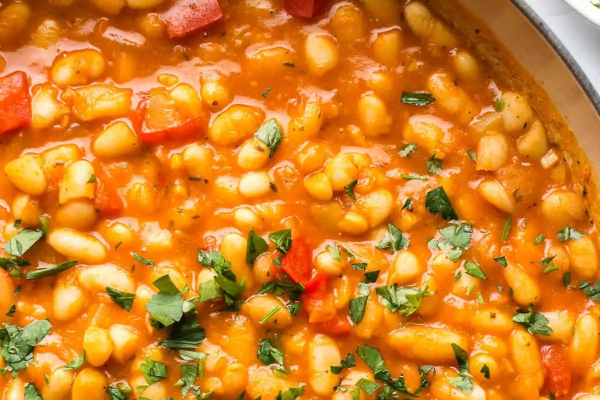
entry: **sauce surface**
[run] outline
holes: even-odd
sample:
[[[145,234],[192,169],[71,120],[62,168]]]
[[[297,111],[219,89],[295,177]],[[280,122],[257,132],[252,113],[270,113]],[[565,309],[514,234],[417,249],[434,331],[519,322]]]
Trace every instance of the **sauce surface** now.
[[[387,0],[328,2],[297,0],[178,0],[174,3],[155,0],[4,2],[0,8],[0,229],[0,335],[3,400],[251,399],[274,400],[317,399],[350,400],[427,399],[512,400],[564,399],[599,400],[600,290],[596,230],[587,212],[586,189],[575,185],[561,149],[551,143],[535,110],[478,59],[467,42],[422,3]]]

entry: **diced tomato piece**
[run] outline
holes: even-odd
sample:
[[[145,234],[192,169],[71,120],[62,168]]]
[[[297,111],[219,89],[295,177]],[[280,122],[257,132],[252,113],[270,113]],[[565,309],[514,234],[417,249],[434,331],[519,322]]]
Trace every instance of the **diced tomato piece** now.
[[[310,18],[314,17],[321,7],[325,1],[322,0],[284,0],[284,8],[286,12],[295,17],[304,18]]]
[[[97,186],[94,201],[95,206],[101,213],[110,215],[119,213],[123,208],[123,202],[114,188],[108,185],[106,185],[99,179],[101,178],[96,177],[97,182]]]
[[[0,78],[0,134],[28,127],[31,123],[32,118],[31,103],[31,98],[27,76],[24,72],[18,71]]]
[[[342,335],[347,334],[351,332],[352,327],[346,316],[345,318],[338,315],[334,315],[329,321],[325,322],[319,324],[323,332],[328,334],[335,335]]]
[[[163,19],[166,26],[168,35],[170,39],[184,37],[201,29],[206,28],[222,19],[223,13],[218,0],[176,0],[174,5],[167,11],[163,15]]]
[[[281,264],[281,268],[294,282],[303,283],[310,280],[312,276],[312,252],[308,244],[304,238],[297,238],[293,240],[292,245],[287,254],[283,258]]]
[[[571,373],[564,353],[565,351],[562,345],[546,345],[541,348],[542,357],[545,373],[546,381],[546,388],[558,398],[566,396],[569,392],[571,384]]]
[[[169,139],[173,140],[184,139],[200,135],[204,128],[204,119],[199,108],[192,115],[189,110],[181,110],[179,106],[172,100],[167,92],[161,88],[150,93],[141,95],[142,98],[132,118],[136,132],[140,140],[151,143],[159,143]]]

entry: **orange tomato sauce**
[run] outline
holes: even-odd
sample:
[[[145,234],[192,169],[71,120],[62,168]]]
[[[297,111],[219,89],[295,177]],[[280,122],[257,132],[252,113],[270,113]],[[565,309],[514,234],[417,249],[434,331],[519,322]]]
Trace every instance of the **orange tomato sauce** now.
[[[600,318],[596,229],[587,212],[586,189],[576,186],[561,149],[550,142],[537,112],[488,68],[459,34],[420,2],[378,1],[233,0],[72,2],[55,0],[5,3],[0,9],[0,165],[5,173],[0,176],[0,297],[1,393],[5,400],[45,400],[278,399],[386,400],[396,398],[497,400],[600,399],[598,356]]]

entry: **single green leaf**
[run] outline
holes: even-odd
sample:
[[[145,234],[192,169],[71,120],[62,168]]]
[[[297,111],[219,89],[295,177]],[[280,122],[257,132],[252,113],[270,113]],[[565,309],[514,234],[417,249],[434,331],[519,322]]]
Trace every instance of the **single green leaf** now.
[[[464,250],[467,249],[470,244],[473,231],[472,225],[464,224],[460,224],[458,225],[451,225],[439,230],[440,233],[444,239],[446,239],[451,246]]]
[[[366,268],[368,264],[366,263],[353,263],[352,266],[353,270],[358,271],[362,271],[366,270]]]
[[[545,238],[542,234],[538,234],[538,235],[535,240],[533,244],[536,245],[543,242],[545,239]]]
[[[389,240],[385,240],[380,242],[376,247],[379,249],[386,249],[391,248],[393,254],[401,250],[410,246],[410,240],[403,234],[401,230],[391,223],[388,223]]]
[[[376,348],[365,344],[362,348],[358,346],[356,351],[359,358],[365,362],[369,368],[373,370],[375,374],[375,378],[382,381],[387,382],[391,380],[391,376],[388,368],[385,364],[381,355],[380,351]]]
[[[195,349],[205,339],[205,331],[199,324],[197,316],[193,313],[188,313],[179,321],[175,323],[171,332],[165,341],[160,342],[161,346],[177,349]]]
[[[494,260],[499,264],[504,267],[507,267],[508,265],[508,263],[505,256],[498,256],[500,257],[495,257]]]
[[[533,307],[530,307],[529,311],[521,309],[517,309],[517,314],[511,319],[515,322],[521,324],[526,328],[529,333],[533,334],[537,334],[545,336],[549,336],[553,332],[552,328],[548,326],[548,319],[544,315],[540,313],[534,312]]]
[[[438,174],[442,171],[443,165],[443,161],[440,159],[436,158],[436,153],[434,153],[428,160],[426,165],[427,169],[428,172],[432,174]]]
[[[414,202],[412,198],[407,198],[402,207],[401,210],[407,209],[408,211],[412,211],[414,206]]]
[[[473,382],[472,378],[468,377],[460,376],[462,377],[458,377],[452,378],[449,382],[450,384],[464,393],[468,395],[473,391]]]
[[[186,397],[190,390],[193,386],[198,376],[198,366],[195,364],[182,364],[180,367],[181,373],[181,377],[180,381],[182,382],[181,390],[182,388],[182,399]]]
[[[563,243],[570,239],[573,240],[578,240],[585,236],[584,235],[567,225],[567,226],[560,231],[557,235],[557,238]]]
[[[571,273],[569,272],[567,272],[563,274],[563,284],[566,288],[567,287],[570,285],[571,281]]]
[[[262,93],[262,97],[265,98],[266,98],[272,89],[269,87]]]
[[[261,361],[266,365],[270,365],[278,363],[283,367],[284,363],[283,354],[280,349],[276,348],[272,343],[270,339],[260,339],[259,346],[257,352],[257,358]]]
[[[118,388],[113,386],[107,386],[106,390],[110,398],[110,400],[127,400],[127,394]]]
[[[489,380],[490,378],[490,371],[488,366],[486,365],[488,364],[484,364],[479,372],[483,374],[485,378]]]
[[[356,326],[362,320],[365,312],[367,301],[369,297],[367,294],[367,296],[363,296],[351,299],[349,303],[349,313],[352,321]]]
[[[294,400],[301,396],[304,391],[305,387],[304,385],[296,388],[289,388],[288,390],[279,392],[276,397],[276,400]]]
[[[498,112],[502,112],[505,106],[505,103],[503,99],[501,98],[497,98],[495,101],[493,106],[496,111]]]
[[[152,317],[159,322],[166,326],[172,325],[176,322],[180,321],[183,315],[183,295],[180,293],[173,294],[161,293],[159,292],[150,299],[146,305],[146,308]]]
[[[147,259],[134,252],[131,253],[131,254],[134,259],[139,262],[148,266],[152,267],[156,266],[155,265],[154,261],[150,260]]]
[[[330,369],[332,373],[336,374],[340,374],[344,368],[345,369],[352,368],[356,366],[355,357],[351,354],[347,354],[346,359],[341,361],[339,366],[330,366]]]
[[[26,228],[17,233],[17,235],[7,241],[6,246],[6,252],[11,255],[17,257],[21,257],[36,243],[44,236],[43,230],[34,230]]]
[[[168,377],[167,369],[166,365],[160,362],[153,360],[146,356],[145,362],[140,365],[141,372],[149,386],[164,379]]]
[[[377,383],[371,381],[364,378],[360,378],[356,384],[358,388],[359,388],[369,395],[373,394],[374,392],[378,390],[381,385]]]
[[[269,245],[261,236],[255,233],[254,229],[251,229],[248,235],[248,238],[246,250],[246,261],[247,265],[252,266],[255,260],[263,253],[268,250]]]
[[[380,273],[380,270],[375,270],[377,271],[372,271],[364,273],[364,275],[366,279],[367,282],[371,283],[375,283],[377,280]]]
[[[560,269],[554,264],[550,264],[550,265],[543,269],[542,273],[545,274],[549,273],[550,272],[557,271]]]
[[[105,289],[107,293],[116,304],[127,311],[130,311],[132,307],[135,298],[135,294],[131,293],[124,292],[114,289],[110,287],[106,287]]]
[[[208,252],[202,249],[198,249],[198,260],[203,266],[207,267],[211,267],[217,270],[221,270],[226,269],[230,267],[230,262],[224,258],[223,254],[215,250]]]
[[[16,311],[16,304],[12,304],[8,311],[4,314],[9,317],[13,317]]]
[[[159,290],[159,293],[168,294],[179,294],[180,292],[179,290],[173,282],[168,274],[165,274],[151,283]]]
[[[459,372],[461,375],[465,375],[469,374],[469,357],[467,352],[458,345],[452,342],[451,346],[455,355],[455,357],[459,366]]]
[[[596,302],[600,301],[600,281],[598,281],[593,285],[589,282],[585,281],[581,281],[580,283],[580,287],[579,287],[588,298],[593,301]]]
[[[220,299],[223,297],[223,292],[214,279],[210,279],[210,280],[203,282],[199,285],[198,298],[198,302],[205,302],[213,300]]]
[[[283,139],[282,131],[279,124],[277,120],[272,118],[263,123],[262,125],[255,134],[255,137],[263,142],[270,150],[269,158],[272,158],[274,154],[279,147]]]
[[[27,383],[24,388],[24,396],[25,400],[42,400],[42,397],[36,388],[32,383]]]
[[[393,388],[401,393],[414,397],[428,387],[429,383],[427,379],[427,375],[431,372],[435,373],[435,368],[431,365],[427,365],[422,367],[417,366],[420,378],[420,384],[418,388],[414,392],[410,392],[406,387],[406,386],[403,374],[397,379],[392,384]]]
[[[478,265],[473,262],[469,261],[468,260],[465,264],[465,273],[474,277],[482,279],[487,280],[487,277],[483,271]]]
[[[546,266],[550,264],[554,259],[556,256],[555,254],[554,256],[548,257],[544,259],[540,262],[541,265]]]
[[[332,244],[334,245],[327,245],[326,248],[333,259],[339,262],[342,262],[342,258],[340,250],[336,244]]]
[[[398,312],[408,317],[414,313],[419,308],[424,297],[431,297],[433,294],[427,291],[427,286],[423,291],[418,288],[409,288],[403,287],[397,288],[395,283],[391,285],[376,287],[376,292],[381,298],[381,304],[385,305],[391,312]]]
[[[269,240],[275,244],[276,248],[279,252],[283,254],[287,254],[292,245],[291,229],[285,229],[269,234]]]
[[[303,303],[302,301],[296,303],[292,303],[291,301],[287,303],[286,302],[286,307],[288,310],[292,315],[292,316],[296,316],[301,307],[302,307]]]
[[[356,180],[354,181],[353,181],[346,186],[344,188],[345,193],[351,198],[354,200],[356,199],[354,191],[354,187],[357,185],[358,181]]]
[[[399,153],[400,157],[405,158],[412,154],[416,149],[417,148],[417,144],[415,143],[411,143],[413,144],[408,144],[400,148],[400,152]]]
[[[472,161],[476,163],[477,161],[476,155],[474,151],[471,149],[469,149],[468,152],[469,157],[473,160]]]
[[[402,104],[417,106],[426,106],[435,102],[435,98],[429,93],[406,92],[402,92],[401,101]]]
[[[458,220],[458,216],[455,211],[443,187],[439,187],[430,191],[426,195],[426,207],[432,214],[436,214],[441,213],[443,219],[447,220]]]
[[[91,174],[87,182],[85,183],[90,184],[97,182],[96,181],[96,176],[93,174]]]
[[[63,370],[72,370],[77,369],[83,366],[85,359],[86,355],[86,351],[84,350],[83,350],[81,355],[77,357],[66,365]]]

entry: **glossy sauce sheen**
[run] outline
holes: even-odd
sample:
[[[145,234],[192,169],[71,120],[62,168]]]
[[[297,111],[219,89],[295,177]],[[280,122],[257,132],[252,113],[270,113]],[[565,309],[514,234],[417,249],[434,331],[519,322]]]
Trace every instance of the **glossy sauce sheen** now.
[[[487,69],[464,40],[421,3],[380,0],[337,2],[257,0],[164,2],[5,2],[0,9],[0,166],[0,217],[3,247],[0,292],[2,354],[0,366],[9,367],[0,383],[4,400],[63,400],[202,398],[380,400],[396,398],[499,400],[600,399],[598,274],[596,230],[586,211],[586,188],[574,185],[562,150],[551,144],[534,109]],[[12,375],[7,330],[34,324],[40,329],[49,320],[49,332],[33,341],[33,362]],[[184,321],[204,328],[183,347],[193,355],[168,347]],[[70,261],[78,261],[48,277],[27,274]],[[157,292],[168,280],[161,293],[178,299],[166,317],[156,311],[167,301]],[[260,294],[277,285],[305,292],[291,298],[284,290]],[[22,254],[23,237],[39,239]],[[113,301],[115,289],[130,300]],[[66,367],[86,350],[85,360]],[[27,260],[31,265],[14,266],[17,260]]]

